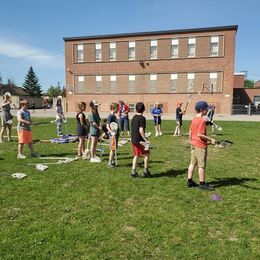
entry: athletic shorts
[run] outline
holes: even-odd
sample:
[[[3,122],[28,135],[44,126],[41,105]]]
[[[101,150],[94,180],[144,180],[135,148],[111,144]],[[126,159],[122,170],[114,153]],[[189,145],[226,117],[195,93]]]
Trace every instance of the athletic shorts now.
[[[33,141],[32,135],[32,131],[24,130],[26,129],[20,129],[22,130],[18,130],[18,138],[19,144],[25,144],[32,143]]]
[[[156,126],[157,125],[161,125],[161,117],[156,118],[158,117],[154,117],[154,125]]]
[[[192,145],[191,148],[191,164],[196,165],[201,168],[205,168],[206,167],[207,153],[207,148],[202,148],[196,147]]]
[[[139,156],[148,155],[150,153],[149,150],[144,150],[144,146],[140,144],[132,144],[132,146],[134,153],[135,156]]]
[[[182,126],[182,118],[181,120],[179,119],[176,120],[177,125]]]

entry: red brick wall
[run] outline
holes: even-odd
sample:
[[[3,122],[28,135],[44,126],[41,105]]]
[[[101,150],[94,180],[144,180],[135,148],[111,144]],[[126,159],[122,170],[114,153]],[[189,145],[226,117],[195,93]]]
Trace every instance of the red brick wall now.
[[[245,78],[244,75],[234,75],[234,86],[232,87],[237,88],[244,88],[244,82]]]
[[[135,103],[143,99],[147,105],[158,101],[164,104],[164,111],[174,113],[176,104],[180,100],[184,102],[189,94],[187,91],[187,73],[195,73],[194,88],[194,93],[190,109],[193,112],[192,108],[197,101],[203,99],[218,104],[218,113],[225,114],[231,114],[231,109],[233,92],[235,40],[236,30],[227,30],[229,31],[192,33],[187,34],[146,36],[127,37],[106,39],[102,40],[93,39],[73,41],[65,41],[65,57],[66,71],[67,99],[69,111],[75,111],[76,104],[81,101],[89,102],[92,99],[96,99],[104,105],[100,107],[100,111],[107,108],[112,101],[117,101],[122,99],[128,103]],[[218,90],[212,97],[208,90],[202,91],[202,83],[209,87],[209,72],[218,72],[218,78],[217,82]],[[77,88],[76,75],[86,76],[86,94],[69,93],[70,86],[75,86],[75,91]],[[214,35],[219,35],[219,57],[210,57],[210,37]],[[196,58],[187,58],[187,43],[189,37],[196,37]],[[73,62],[73,50],[77,52],[76,44],[84,44],[84,63]],[[170,59],[171,45],[171,38],[179,38],[179,58],[175,59]],[[154,60],[149,60],[150,52],[150,39],[158,39],[158,59]],[[178,73],[178,79],[177,84],[179,93],[170,93],[169,86],[171,73]],[[136,41],[136,60],[132,61],[128,61],[128,41]],[[109,75],[117,75],[117,94],[109,94]],[[128,75],[136,75],[135,86],[136,84],[136,94],[128,93]],[[102,62],[95,62],[95,42],[102,42]],[[95,93],[95,75],[102,75],[102,83],[104,94]],[[116,61],[109,62],[109,42],[116,42]],[[157,74],[157,93],[150,94],[150,74]],[[142,68],[139,63],[140,60],[146,60],[145,68]],[[146,94],[143,95],[142,88]]]

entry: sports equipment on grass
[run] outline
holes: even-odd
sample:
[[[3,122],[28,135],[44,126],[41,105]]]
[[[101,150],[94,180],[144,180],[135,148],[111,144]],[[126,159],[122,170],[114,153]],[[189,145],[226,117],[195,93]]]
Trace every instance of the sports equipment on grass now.
[[[23,173],[15,173],[11,175],[13,176],[11,177],[18,179],[22,179],[26,177],[27,177],[27,175]]]
[[[216,201],[217,201],[221,200],[221,196],[217,194],[213,194],[211,197],[211,200]]]
[[[216,141],[215,147],[218,148],[225,148],[229,147],[234,143],[232,141],[224,140],[219,140],[221,141]]]

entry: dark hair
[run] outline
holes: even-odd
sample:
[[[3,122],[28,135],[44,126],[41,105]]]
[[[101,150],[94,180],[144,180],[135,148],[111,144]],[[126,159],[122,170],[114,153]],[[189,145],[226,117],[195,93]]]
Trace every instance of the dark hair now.
[[[78,105],[78,112],[84,111],[86,108],[86,103],[84,102],[80,102]]]
[[[56,103],[56,106],[61,106],[61,100],[59,98]]]
[[[137,112],[139,113],[143,113],[145,111],[145,107],[144,103],[140,102],[138,102],[135,107]]]

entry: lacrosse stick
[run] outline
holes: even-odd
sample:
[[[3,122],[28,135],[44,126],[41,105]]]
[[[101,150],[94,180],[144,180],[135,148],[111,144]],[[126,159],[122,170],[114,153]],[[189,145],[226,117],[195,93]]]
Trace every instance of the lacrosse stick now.
[[[191,101],[191,100],[193,96],[194,95],[190,94],[187,99],[187,101],[185,107],[186,112],[188,107],[188,106]]]
[[[150,142],[139,141],[141,142],[139,143],[143,146],[145,151],[148,151],[150,148]]]
[[[22,179],[26,177],[27,177],[27,175],[23,173],[16,173],[12,174],[4,173],[0,173],[0,176],[8,176],[8,177],[12,176],[14,178],[18,179]]]
[[[216,148],[225,148],[229,147],[234,143],[232,141],[224,140],[219,140],[221,141],[217,141],[215,145]]]
[[[112,132],[111,141],[111,150],[115,152],[115,163],[117,166],[117,151],[116,136],[118,128],[118,124],[115,122],[111,122],[110,125],[109,125]]]
[[[213,126],[219,131],[222,131],[222,127],[217,125],[216,124],[212,122]]]

